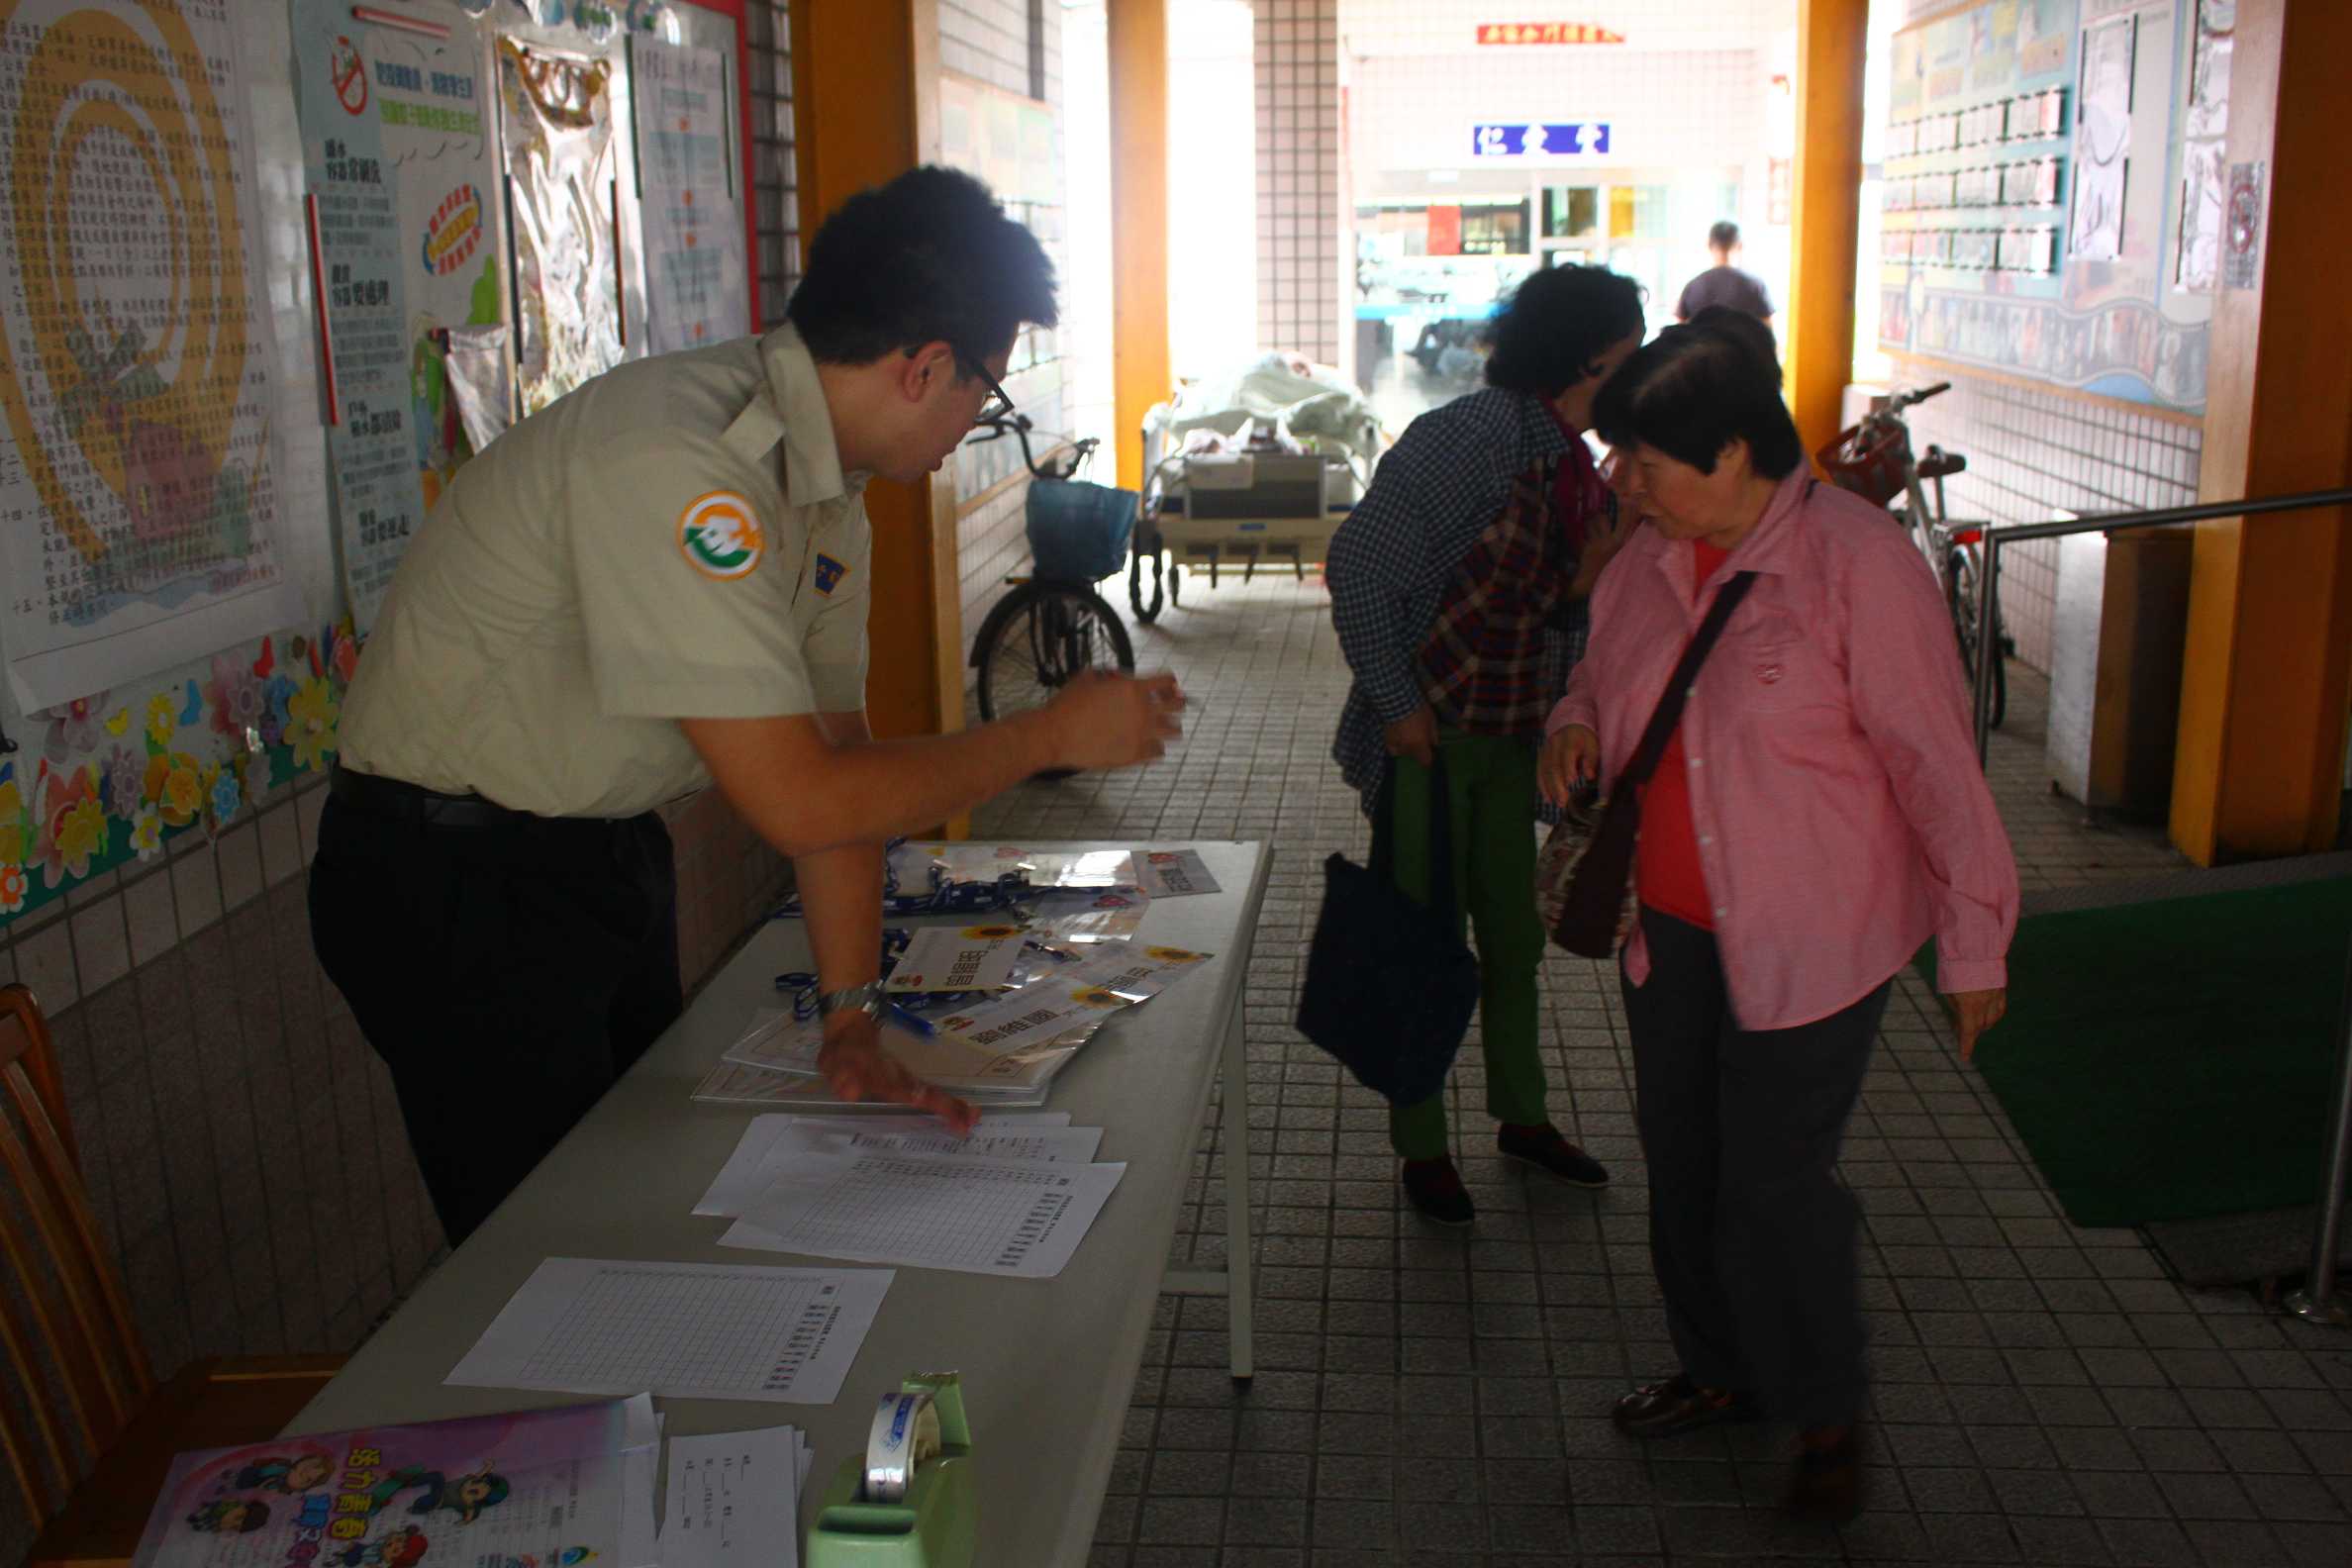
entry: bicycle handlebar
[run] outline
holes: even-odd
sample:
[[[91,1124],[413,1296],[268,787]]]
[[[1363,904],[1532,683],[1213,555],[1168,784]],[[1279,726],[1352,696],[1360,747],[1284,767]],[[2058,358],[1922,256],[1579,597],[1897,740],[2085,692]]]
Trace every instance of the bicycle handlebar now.
[[[1947,380],[1914,391],[1899,392],[1890,397],[1885,413],[1892,415],[1928,400],[1950,390],[1952,384]]]
[[[1070,480],[1100,444],[1099,439],[1085,438],[1073,443],[1071,457],[1066,465],[1038,464],[1032,452],[1029,438],[1035,425],[1026,414],[1015,414],[986,421],[976,428],[986,430],[988,434],[972,438],[968,443],[977,444],[999,440],[1010,434],[1019,441],[1025,466],[1034,479],[1060,481]]]

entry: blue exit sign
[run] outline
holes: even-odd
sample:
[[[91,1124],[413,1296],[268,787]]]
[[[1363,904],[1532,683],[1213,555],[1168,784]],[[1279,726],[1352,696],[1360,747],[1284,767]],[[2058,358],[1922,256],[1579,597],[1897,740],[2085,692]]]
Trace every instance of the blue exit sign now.
[[[1474,124],[1472,155],[1477,158],[1545,157],[1570,157],[1608,154],[1611,150],[1611,124],[1606,122],[1572,122],[1543,124]]]

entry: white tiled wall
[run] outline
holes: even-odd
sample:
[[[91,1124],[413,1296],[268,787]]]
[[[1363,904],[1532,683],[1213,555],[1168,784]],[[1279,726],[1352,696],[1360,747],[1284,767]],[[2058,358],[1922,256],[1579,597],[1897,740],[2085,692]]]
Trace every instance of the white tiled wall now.
[[[782,322],[799,269],[800,243],[788,7],[784,0],[766,0],[746,7],[745,18],[749,49],[753,140],[748,160],[755,211],[756,266],[759,275],[761,330]]]
[[[1339,247],[1346,221],[1346,200],[1341,178],[1338,0],[1256,0],[1255,29],[1258,322],[1262,346],[1299,352],[1321,363],[1339,362],[1342,294]]]
[[[1025,97],[1041,85],[1044,101],[1059,110],[1064,102],[1063,38],[1065,8],[1060,0],[942,0],[939,11],[941,66]],[[991,490],[1023,472],[1018,445],[1009,439],[960,448],[946,475],[960,499],[956,531],[956,557],[961,615],[960,640],[967,646],[983,616],[1004,590],[1005,576],[1026,569],[1025,482]],[[1031,332],[1016,349],[1005,385],[1018,408],[1035,423],[1034,454],[1042,458],[1069,429],[1064,412],[1066,337],[1058,332]],[[1007,203],[1007,211],[1038,237],[1062,280],[1061,297],[1066,311],[1070,293],[1066,203],[1058,179],[1054,201]],[[1056,163],[1061,166],[1069,129],[1057,124]]]
[[[1910,417],[1915,444],[1934,442],[1968,457],[1968,470],[1946,483],[1950,515],[2011,525],[2050,522],[2064,512],[2083,516],[2194,504],[2197,499],[2203,428],[2156,415],[1918,365],[1899,376],[1909,384],[1951,378],[1953,390],[1919,407]],[[2022,661],[2045,672],[2049,669],[2057,555],[2054,541],[2043,540],[2002,551],[2002,612]]]
[[[941,0],[938,9],[940,63],[945,68],[1025,96],[1032,95],[1032,17],[1037,9],[1029,0]],[[1058,18],[1059,0],[1045,8]],[[1048,30],[1049,39],[1058,37],[1057,25]]]

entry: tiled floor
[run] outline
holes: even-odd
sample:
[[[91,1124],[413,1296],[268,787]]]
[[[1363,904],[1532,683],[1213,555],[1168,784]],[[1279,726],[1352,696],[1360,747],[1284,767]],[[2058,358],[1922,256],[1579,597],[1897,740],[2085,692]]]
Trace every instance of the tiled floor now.
[[[1862,1262],[1877,1384],[1870,1510],[1845,1530],[1796,1528],[1776,1514],[1786,1434],[1749,1426],[1640,1447],[1616,1434],[1605,1413],[1628,1382],[1672,1369],[1646,1254],[1643,1182],[1618,996],[1596,965],[1555,955],[1545,971],[1555,1120],[1613,1167],[1617,1184],[1598,1198],[1507,1174],[1491,1155],[1474,1051],[1456,1069],[1458,1149],[1481,1212],[1470,1239],[1430,1231],[1399,1208],[1382,1108],[1289,1027],[1325,852],[1363,853],[1367,833],[1325,756],[1345,678],[1318,587],[1281,578],[1241,588],[1232,579],[1137,634],[1141,662],[1178,670],[1193,700],[1182,751],[1143,773],[1024,788],[983,815],[990,834],[1143,839],[1261,836],[1278,848],[1247,998],[1260,1262],[1258,1376],[1241,1392],[1224,1372],[1223,1301],[1162,1299],[1092,1559],[1104,1568],[1213,1564],[1662,1564],[1784,1559],[1926,1563],[2352,1565],[2352,1339],[2267,1315],[2243,1294],[2188,1294],[2170,1284],[2134,1232],[2078,1230],[2060,1217],[1990,1093],[1956,1059],[1926,992],[1905,976],[1846,1146],[1843,1170],[1868,1215]],[[2021,671],[1993,770],[2029,889],[2180,867],[2158,833],[2091,830],[2041,782],[2041,682]],[[1177,1251],[1215,1258],[1225,1215],[1198,1185]],[[1222,1169],[1214,1117],[1202,1136],[1201,1177]]]

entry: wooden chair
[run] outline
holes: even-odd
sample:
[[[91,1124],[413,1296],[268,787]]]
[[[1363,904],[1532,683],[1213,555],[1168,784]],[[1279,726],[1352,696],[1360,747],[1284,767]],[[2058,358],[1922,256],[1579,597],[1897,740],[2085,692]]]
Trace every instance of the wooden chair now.
[[[29,1518],[46,1523],[25,1568],[90,1568],[130,1562],[173,1456],[181,1451],[262,1442],[277,1434],[343,1365],[341,1356],[282,1356],[200,1360],[159,1386],[138,1336],[125,1288],[96,1227],[78,1165],[53,1046],[33,994],[20,984],[0,987],[0,1248],[18,1290],[0,1290],[0,1339],[13,1389],[0,1392],[0,1441]],[[86,1455],[96,1463],[78,1485]]]

